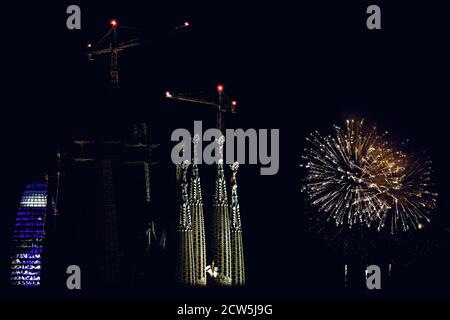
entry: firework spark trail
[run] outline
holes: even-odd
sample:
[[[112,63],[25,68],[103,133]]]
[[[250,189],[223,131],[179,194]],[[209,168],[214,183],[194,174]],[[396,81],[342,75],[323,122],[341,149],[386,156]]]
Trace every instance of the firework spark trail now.
[[[389,228],[392,234],[399,230],[404,231],[411,229],[421,229],[425,222],[430,222],[429,214],[436,206],[437,194],[430,191],[431,183],[431,161],[422,161],[415,159],[413,154],[408,154],[387,138],[387,132],[380,135],[375,127],[369,127],[365,125],[363,120],[357,121],[347,121],[345,130],[335,125],[333,135],[323,136],[318,132],[311,133],[306,139],[310,146],[305,149],[302,166],[306,169],[306,175],[302,189],[308,201],[328,220],[334,220],[337,225],[351,227],[358,223],[376,227],[379,231],[384,228]]]

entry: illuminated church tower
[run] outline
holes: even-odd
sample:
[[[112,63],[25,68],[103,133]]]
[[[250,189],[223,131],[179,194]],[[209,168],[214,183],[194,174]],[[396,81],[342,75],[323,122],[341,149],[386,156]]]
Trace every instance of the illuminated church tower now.
[[[213,262],[218,269],[218,275],[215,279],[219,285],[231,285],[231,255],[230,232],[230,224],[226,186],[223,163],[223,145],[225,138],[222,136],[218,141],[220,148],[220,158],[217,165],[218,169],[215,187],[213,213],[213,242],[212,246],[213,250]]]
[[[179,245],[177,277],[178,282],[189,285],[195,285],[194,272],[194,253],[193,242],[192,219],[191,215],[188,191],[187,174],[189,163],[186,161],[179,165],[181,176],[181,193],[180,206],[178,230],[178,237]]]
[[[197,134],[194,138],[194,156],[192,168],[192,174],[190,182],[190,192],[189,196],[190,208],[192,216],[193,247],[194,257],[194,263],[195,285],[202,286],[206,286],[206,254],[205,231],[204,220],[203,203],[201,185],[198,166],[197,165],[197,148],[199,140],[199,136]]]
[[[239,164],[236,162],[230,166],[232,171],[231,184],[231,191],[232,191],[230,208],[231,220],[231,250],[232,272],[232,285],[237,286],[241,286],[245,285],[245,278],[244,255],[243,248],[242,231],[238,198],[237,189],[237,179],[236,177]]]

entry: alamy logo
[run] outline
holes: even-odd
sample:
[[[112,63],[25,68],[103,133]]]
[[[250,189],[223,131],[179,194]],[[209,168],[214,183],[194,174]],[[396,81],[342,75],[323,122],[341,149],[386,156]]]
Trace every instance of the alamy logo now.
[[[366,13],[371,15],[367,18],[366,25],[369,30],[380,30],[381,28],[381,10],[379,6],[375,5],[371,5],[367,8]]]
[[[79,6],[77,5],[71,5],[67,7],[66,12],[67,14],[71,14],[69,15],[66,21],[66,25],[69,30],[80,30],[81,28],[81,10]]]
[[[81,270],[79,266],[77,265],[69,265],[66,270],[66,274],[70,274],[66,281],[66,285],[69,290],[77,289],[77,290],[81,289]]]
[[[366,285],[369,290],[377,289],[381,289],[381,271],[379,266],[377,265],[371,265],[367,267],[366,272]]]
[[[212,164],[222,162],[228,164],[232,164],[237,161],[241,164],[261,164],[260,175],[273,175],[277,174],[279,167],[279,129],[248,129],[245,131],[242,129],[225,129],[225,135],[218,129],[208,129],[203,133],[201,121],[194,121],[194,135],[192,136],[188,129],[181,128],[174,130],[171,136],[171,141],[180,142],[174,146],[171,153],[171,159],[174,164],[179,164],[186,161],[190,162],[194,157],[197,164]],[[208,142],[208,144],[203,150],[203,142]],[[195,141],[193,141],[193,136],[195,137]]]

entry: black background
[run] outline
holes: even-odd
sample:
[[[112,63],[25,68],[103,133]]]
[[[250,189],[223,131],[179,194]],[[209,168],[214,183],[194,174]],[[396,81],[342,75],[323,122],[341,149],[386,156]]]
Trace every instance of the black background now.
[[[150,122],[155,139],[164,144],[160,158],[169,164],[170,134],[175,127],[192,128],[194,119],[214,122],[214,113],[201,107],[169,102],[162,97],[166,90],[214,92],[217,83],[223,83],[228,94],[239,100],[239,113],[230,118],[229,128],[280,128],[280,170],[276,176],[259,176],[259,166],[242,166],[240,173],[240,198],[245,240],[248,285],[237,296],[252,298],[381,297],[427,297],[446,298],[450,297],[448,217],[449,171],[447,162],[448,52],[448,22],[444,5],[437,1],[381,3],[382,30],[371,31],[366,28],[366,8],[373,2],[309,1],[295,4],[286,2],[232,2],[228,1],[147,3],[128,1],[118,4],[108,1],[61,3],[36,2],[31,4],[2,5],[3,32],[2,57],[2,159],[3,177],[1,239],[1,291],[8,298],[8,248],[18,200],[24,183],[43,174],[58,145],[68,139],[87,132],[107,132],[128,123],[144,120]],[[384,253],[379,246],[370,261],[361,261],[359,256],[344,257],[337,248],[340,244],[328,244],[309,231],[300,188],[301,171],[298,166],[306,134],[313,130],[328,131],[333,124],[341,124],[348,116],[363,117],[399,139],[408,138],[433,159],[439,202],[432,225],[421,235],[402,240],[402,258],[397,259],[397,251]],[[107,87],[107,60],[86,61],[85,44],[93,43],[105,33],[111,17],[117,18],[120,24],[144,28],[140,35],[149,40],[143,47],[131,49],[120,57],[122,87],[119,93],[112,93]],[[343,264],[385,263],[398,259],[397,271],[382,291],[377,293],[343,288]],[[69,4],[79,4],[82,12],[82,29],[78,31],[66,29],[66,9]],[[192,24],[190,30],[176,35],[160,36],[187,20]],[[201,177],[206,185],[213,183],[213,176]],[[168,185],[161,184],[160,189],[170,191]]]

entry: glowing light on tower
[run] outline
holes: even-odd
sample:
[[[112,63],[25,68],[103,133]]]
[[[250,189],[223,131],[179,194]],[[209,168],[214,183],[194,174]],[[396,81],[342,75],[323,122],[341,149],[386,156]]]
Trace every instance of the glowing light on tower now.
[[[112,19],[111,21],[110,19],[110,25],[113,27],[117,27],[118,25],[118,23],[116,19]]]
[[[39,286],[40,284],[42,245],[44,237],[45,217],[47,206],[47,184],[43,183],[29,184],[23,194],[18,209],[13,237],[13,253],[11,259],[11,284],[18,286]]]

